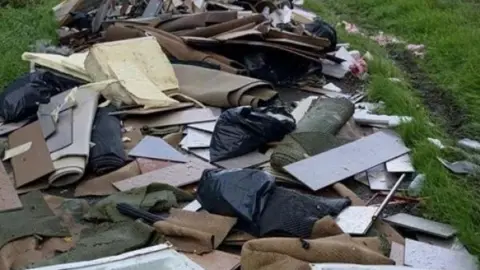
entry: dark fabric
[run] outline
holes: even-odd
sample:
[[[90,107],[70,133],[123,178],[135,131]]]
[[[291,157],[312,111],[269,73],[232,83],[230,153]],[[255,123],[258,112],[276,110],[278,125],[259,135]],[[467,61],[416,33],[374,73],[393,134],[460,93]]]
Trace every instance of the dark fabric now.
[[[145,247],[149,244],[153,231],[153,227],[140,222],[130,221],[125,222],[110,224],[105,223],[95,227],[95,228],[82,231],[81,238],[76,244],[76,247],[67,252],[48,260],[33,264],[31,267],[37,267],[74,262],[90,260],[117,255],[129,251]]]
[[[127,160],[122,140],[122,133],[120,120],[115,116],[107,115],[111,112],[115,111],[115,107],[111,105],[107,107],[97,109],[91,135],[91,141],[94,145],[90,150],[88,165],[91,170],[97,175],[102,175],[118,169],[124,166]]]
[[[321,37],[328,39],[330,42],[330,46],[325,50],[328,51],[333,51],[336,49],[337,41],[337,36],[335,28],[330,25],[324,21],[318,18],[316,18],[314,22],[309,24],[305,24],[305,29],[314,35],[314,36]]]
[[[343,209],[351,204],[351,200],[344,198],[328,198],[304,194],[285,188],[277,187],[272,193],[259,221],[259,231],[256,235],[263,236],[284,236],[308,238],[311,234],[314,223],[325,216],[330,215],[335,216],[339,214]]]
[[[47,236],[54,237],[52,236],[61,237],[70,236],[69,230],[61,224],[61,220],[55,216],[46,203],[40,191],[35,191],[19,196],[23,206],[22,210],[0,213],[0,248],[4,246],[7,243],[22,237],[34,235]]]
[[[59,93],[79,85],[81,84],[77,81],[71,80],[64,77],[61,77],[47,71],[36,71],[36,72],[24,74],[7,86],[0,95],[0,116],[4,118],[5,121],[10,122],[20,121],[36,115],[39,103],[48,103],[51,97]]]
[[[143,210],[155,212],[160,212],[169,210],[172,207],[178,207],[181,202],[193,201],[194,197],[190,193],[169,185],[160,183],[155,183],[144,187],[134,189],[127,191],[114,194],[96,203],[85,216],[86,220],[97,221],[107,221],[116,222],[130,220],[130,218],[119,213],[117,209],[117,204],[122,203],[126,203]]]

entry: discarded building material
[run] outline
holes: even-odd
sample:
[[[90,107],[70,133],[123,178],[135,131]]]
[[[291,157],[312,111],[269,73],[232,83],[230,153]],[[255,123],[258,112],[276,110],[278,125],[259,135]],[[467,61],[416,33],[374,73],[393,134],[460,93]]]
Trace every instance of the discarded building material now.
[[[443,270],[456,269],[474,270],[478,269],[477,264],[477,259],[472,255],[457,251],[453,251],[448,249],[424,243],[410,239],[406,239],[405,250],[405,265],[419,268]]]
[[[442,142],[441,140],[434,138],[427,138],[428,141],[434,145],[439,149],[444,149],[445,147],[445,146]]]
[[[474,174],[480,171],[480,166],[466,160],[451,162],[448,161],[439,157],[436,158],[448,169],[452,172],[458,174]]]
[[[216,123],[216,121],[211,121],[209,122],[199,123],[193,124],[189,124],[188,127],[191,128],[200,130],[208,132],[213,133]]]
[[[0,126],[0,135],[5,135],[18,129],[24,126],[31,121],[28,119],[18,122],[4,123],[3,122]]]
[[[296,107],[291,113],[297,123],[302,119],[310,108],[312,104],[318,97],[316,96],[310,96],[298,102],[297,106]]]
[[[13,185],[13,183],[6,171],[2,162],[0,162],[0,213],[5,211],[9,211],[21,209],[23,206],[21,202]]]
[[[185,131],[187,135],[184,138],[180,143],[181,147],[192,148],[207,148],[210,146],[212,135],[211,133],[199,130],[192,128],[187,128]]]
[[[396,265],[404,266],[405,249],[405,246],[398,243],[392,241],[391,245],[390,254],[390,259],[394,260]]]
[[[14,173],[15,181],[15,187],[18,188],[31,183],[49,174],[55,170],[54,165],[51,160],[49,152],[43,136],[39,122],[36,121],[10,134],[8,138],[10,147],[15,147],[30,142],[32,143],[31,148],[27,151],[11,158],[11,161]]]
[[[444,238],[449,238],[453,236],[456,232],[454,228],[449,225],[429,220],[419,217],[414,216],[404,213],[399,213],[383,219],[397,226],[403,227],[417,231],[433,235]]]
[[[240,265],[240,256],[218,250],[215,250],[207,254],[199,255],[192,253],[185,253],[184,255],[202,267],[207,270],[232,270],[237,269]]]
[[[374,215],[377,210],[377,207],[367,206],[350,206],[345,209],[337,216],[335,220],[339,227],[346,233],[356,235],[364,235],[368,231],[372,224]]]
[[[414,172],[415,170],[411,161],[410,155],[406,154],[385,163],[387,172],[396,173]]]
[[[386,196],[384,200],[381,204],[377,209],[372,218],[374,220],[375,220],[379,217],[381,212],[382,212],[385,207],[389,202],[394,195],[396,191],[404,179],[406,175],[404,174],[402,174],[402,175],[397,181]]]
[[[243,168],[250,168],[255,167],[266,162],[270,159],[268,156],[257,151],[255,151],[236,157],[228,159],[215,162],[211,162],[215,165],[226,169]],[[210,162],[210,149],[185,149],[190,153],[206,161]]]
[[[403,123],[407,123],[413,121],[413,118],[406,116],[397,116],[383,115],[371,114],[363,110],[356,110],[353,116],[356,122],[361,125],[377,125],[391,128],[399,125]]]
[[[330,150],[307,159],[285,166],[284,169],[313,190],[318,190],[332,184],[366,170],[381,163],[399,156],[408,152],[409,150],[397,136],[383,132],[378,132],[353,142]],[[318,164],[323,164],[319,168]]]
[[[145,136],[129,153],[130,156],[139,157],[143,157],[162,160],[167,160],[179,162],[187,162],[187,158],[182,154],[176,150],[161,138],[150,136]]]
[[[466,138],[462,139],[457,142],[457,145],[466,149],[472,149],[470,150],[480,151],[480,142],[478,141]]]
[[[56,125],[56,129],[55,133],[50,136],[46,141],[49,152],[52,153],[62,149],[72,144],[73,140],[73,113],[72,109],[68,109],[58,114],[58,120]]]
[[[154,159],[144,158],[139,157],[135,159],[137,163],[141,173],[143,174],[173,165],[177,164],[179,163],[167,161]]]
[[[380,164],[367,171],[368,184],[369,184],[371,190],[390,190],[394,186],[398,179],[394,174],[387,171],[386,168],[385,164]]]
[[[141,126],[162,127],[195,123],[206,122],[212,121],[217,119],[220,114],[220,110],[207,108],[205,109],[190,109],[172,112],[166,113],[161,115],[138,119],[136,119],[137,125]]]
[[[196,200],[195,200],[191,202],[182,208],[182,210],[196,212],[202,208],[201,204]]]
[[[144,269],[157,268],[155,269],[167,267],[173,269],[206,270],[194,262],[193,262],[184,255],[175,251],[168,244],[160,244],[155,246],[145,248],[132,251],[115,256],[101,258],[95,260],[53,265],[44,267],[32,268],[36,270],[51,270],[74,269],[92,270],[109,269],[128,269],[138,267]]]
[[[426,234],[420,233],[418,233],[415,235],[418,241],[445,248],[452,250],[459,251],[463,252],[468,254],[469,253],[464,244],[460,241],[458,237],[454,237],[447,239],[441,238]]]
[[[203,170],[213,168],[215,168],[215,166],[193,157],[190,157],[187,163],[183,164],[179,164],[160,169],[149,173],[136,176],[117,182],[113,183],[114,186],[121,191],[129,190],[133,188],[146,186],[152,183],[165,183],[177,187],[187,185],[198,181],[201,177]]]
[[[108,114],[113,115],[147,115],[166,112],[172,111],[193,107],[194,105],[193,103],[183,102],[182,103],[174,104],[170,106],[158,108],[146,109],[135,109],[123,110],[111,112]]]

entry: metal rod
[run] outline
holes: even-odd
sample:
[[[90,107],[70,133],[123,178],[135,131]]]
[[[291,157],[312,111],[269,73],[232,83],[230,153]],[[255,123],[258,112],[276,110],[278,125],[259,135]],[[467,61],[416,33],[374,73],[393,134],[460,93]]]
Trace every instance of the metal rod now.
[[[403,180],[405,178],[406,174],[404,172],[395,184],[387,195],[382,203],[377,209],[371,219],[375,221],[388,203],[393,196]]]

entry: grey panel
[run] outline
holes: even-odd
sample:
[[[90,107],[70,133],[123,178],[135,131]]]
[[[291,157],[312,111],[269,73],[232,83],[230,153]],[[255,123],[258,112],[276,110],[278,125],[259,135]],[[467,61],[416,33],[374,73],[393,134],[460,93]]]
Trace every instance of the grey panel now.
[[[477,270],[477,259],[471,255],[462,252],[454,251],[444,248],[424,243],[410,239],[406,239],[405,252],[405,265],[427,269],[444,270],[462,269],[463,270]]]
[[[284,167],[284,169],[295,177],[311,189],[315,191],[369,169],[379,164],[404,154],[410,151],[396,135],[386,132],[378,132],[371,135],[319,154]]]
[[[384,220],[397,226],[403,227],[421,232],[445,238],[449,238],[453,236],[457,231],[450,225],[437,222],[418,217],[408,214],[402,213],[387,217]]]
[[[342,230],[345,233],[357,235],[364,235],[372,225],[372,218],[374,214],[378,207],[366,206],[351,206],[346,208],[337,216],[335,220],[337,224]]]
[[[191,128],[187,128],[186,130],[187,136],[182,140],[181,145],[188,148],[209,148],[212,137],[212,134],[208,132],[203,131]]]
[[[385,164],[381,163],[383,164],[378,165],[373,168],[369,169],[367,172],[367,176],[369,184],[371,190],[389,190],[394,186],[398,179],[395,175],[386,171]]]
[[[167,160],[181,162],[187,162],[187,158],[162,139],[157,137],[149,136],[145,136],[129,153],[130,156],[151,158],[154,159]]]
[[[457,251],[465,252],[468,253],[468,251],[461,241],[457,238],[459,237],[454,237],[447,239],[437,237],[421,233],[416,233],[416,237],[418,241],[441,247]]]
[[[56,131],[51,137],[47,139],[46,143],[50,153],[57,151],[66,147],[72,144],[73,136],[73,112],[71,108],[60,113],[59,114],[58,122],[56,127]]]
[[[216,123],[216,121],[211,121],[209,122],[199,123],[193,124],[189,124],[188,127],[208,132],[213,133]]]
[[[404,265],[404,258],[405,250],[405,246],[398,243],[392,241],[391,246],[390,254],[389,258],[393,260],[394,260],[396,265]]]
[[[397,173],[410,172],[414,172],[415,170],[412,164],[411,160],[410,155],[406,154],[387,162],[386,163],[386,169],[388,172]]]
[[[22,127],[27,124],[30,120],[28,118],[27,120],[23,120],[18,122],[4,123],[0,126],[0,135],[4,135],[14,131]]]

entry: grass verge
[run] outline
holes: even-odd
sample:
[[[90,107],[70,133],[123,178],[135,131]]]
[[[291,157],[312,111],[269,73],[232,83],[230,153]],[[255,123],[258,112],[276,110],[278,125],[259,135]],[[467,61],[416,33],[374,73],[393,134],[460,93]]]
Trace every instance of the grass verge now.
[[[55,30],[57,27],[51,9],[59,1],[53,0],[41,0],[34,5],[21,8],[16,8],[8,7],[0,8],[0,54],[2,58],[0,62],[0,89],[2,89],[10,82],[15,79],[21,74],[28,71],[28,63],[21,60],[22,53],[29,50],[29,45],[34,44],[36,40],[42,39],[53,40],[56,38]]]
[[[480,62],[480,17],[478,13],[480,6],[479,1],[455,0],[426,0],[422,1],[414,0],[404,0],[400,1],[392,0],[324,0],[323,2],[332,10],[338,14],[344,14],[345,18],[359,24],[363,27],[383,30],[387,33],[392,33],[412,43],[423,44],[427,45],[427,53],[424,61],[419,61],[421,66],[437,84],[452,96],[456,105],[466,110],[467,115],[460,126],[452,135],[457,136],[466,136],[476,139],[480,139],[480,81],[480,74],[476,68]]]
[[[367,88],[369,100],[382,100],[385,104],[387,113],[412,116],[416,120],[411,123],[405,124],[397,128],[405,142],[412,150],[412,156],[414,165],[417,170],[427,175],[427,179],[421,194],[425,198],[423,206],[425,216],[450,224],[457,228],[459,236],[463,243],[467,245],[470,251],[476,255],[480,255],[480,194],[471,181],[475,180],[456,177],[445,170],[443,166],[437,161],[436,157],[442,155],[441,151],[427,140],[428,137],[439,138],[448,141],[444,132],[438,124],[432,123],[429,113],[425,108],[416,91],[408,82],[407,76],[389,59],[387,51],[369,39],[358,35],[350,35],[341,29],[337,29],[340,40],[350,43],[354,49],[370,52],[374,58],[368,65],[370,75]],[[323,1],[308,0],[306,4],[307,7],[317,12],[320,16],[333,25],[341,20],[334,15],[335,10]],[[389,80],[393,77],[400,78],[404,81],[400,83]]]

